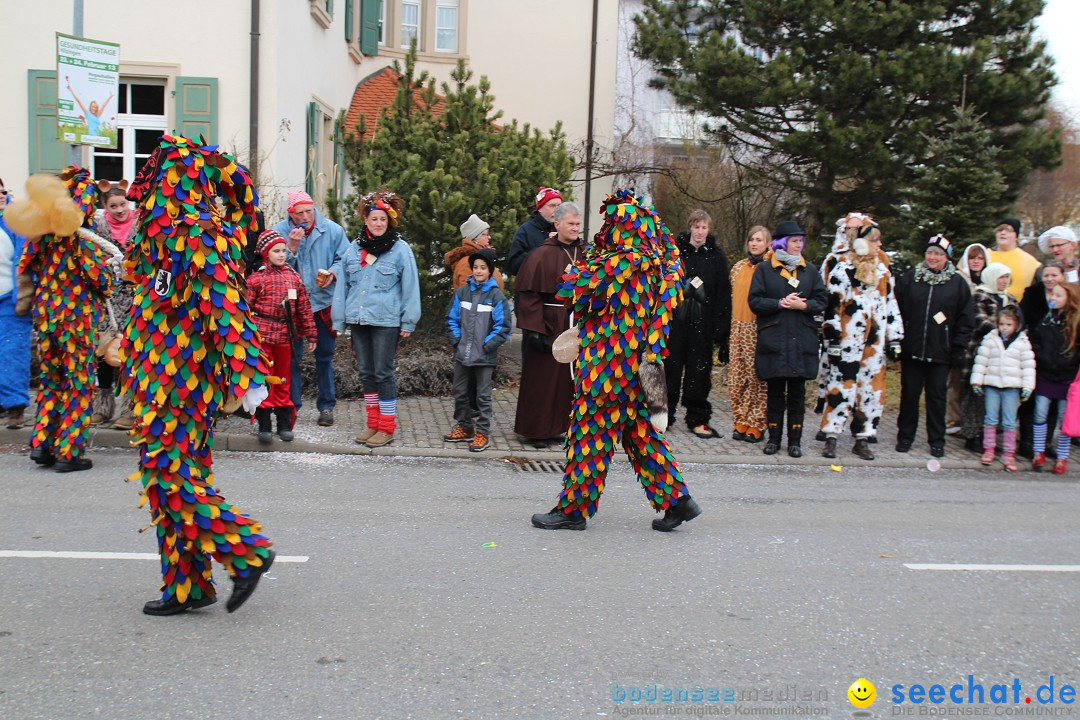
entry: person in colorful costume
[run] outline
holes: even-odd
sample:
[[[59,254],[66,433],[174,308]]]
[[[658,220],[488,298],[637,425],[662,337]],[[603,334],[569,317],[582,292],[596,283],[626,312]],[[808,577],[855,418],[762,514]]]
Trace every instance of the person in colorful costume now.
[[[86,455],[86,439],[94,391],[94,353],[97,342],[97,328],[107,296],[112,292],[117,277],[108,260],[120,256],[119,250],[92,232],[92,221],[98,190],[88,171],[73,165],[64,170],[59,178],[38,174],[27,180],[28,201],[14,205],[4,216],[10,229],[28,238],[18,271],[32,277],[34,285],[33,324],[38,333],[39,379],[37,419],[31,435],[31,460],[45,466],[54,466],[57,473],[91,469],[93,463]]]
[[[136,420],[131,432],[140,451],[139,470],[128,479],[142,481],[142,504],[149,503],[160,552],[163,578],[161,598],[146,603],[142,611],[151,615],[170,615],[216,603],[210,557],[224,565],[235,585],[226,607],[231,613],[246,601],[275,557],[269,540],[260,533],[262,526],[225,501],[212,485],[213,422],[219,411],[239,399],[251,413],[267,395],[268,361],[245,297],[241,256],[258,201],[248,174],[227,154],[184,137],[164,135],[130,188],[128,196],[143,213],[126,262],[127,278],[135,283],[134,305],[120,348],[122,389],[134,400]]]
[[[683,271],[677,247],[659,216],[628,190],[620,190],[606,198],[600,210],[605,222],[584,257],[575,262],[558,291],[558,297],[574,307],[579,345],[574,397],[567,437],[567,462],[564,474],[564,487],[551,513],[533,515],[532,524],[538,528],[584,530],[587,519],[596,513],[616,443],[620,439],[652,507],[665,515],[652,521],[654,530],[669,531],[700,514],[701,509],[691,497],[662,432],[666,427],[666,409],[652,414],[645,394],[661,408],[667,400],[660,363],[667,353],[666,343],[672,314],[682,298]]]

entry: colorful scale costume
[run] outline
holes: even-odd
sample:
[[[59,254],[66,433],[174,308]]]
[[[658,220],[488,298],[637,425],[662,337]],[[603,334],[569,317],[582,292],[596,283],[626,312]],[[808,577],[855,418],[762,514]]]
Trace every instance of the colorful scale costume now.
[[[129,479],[143,482],[142,504],[149,503],[161,555],[163,601],[194,601],[215,596],[209,555],[224,565],[231,576],[245,578],[268,559],[270,542],[260,534],[261,526],[223,500],[212,485],[213,420],[223,405],[266,383],[269,372],[262,345],[245,298],[240,258],[258,201],[247,173],[228,155],[183,137],[165,135],[127,194],[143,210],[127,261],[128,279],[136,284],[133,306],[121,346],[123,390],[134,400],[136,422],[131,431],[140,450],[140,470]]]
[[[91,230],[97,191],[94,181],[85,169],[72,165],[59,176],[84,217],[83,226],[73,235],[46,234],[29,240],[19,266],[19,273],[28,273],[34,280],[33,322],[38,334],[40,384],[37,396],[38,415],[31,438],[31,447],[62,462],[73,462],[83,457],[94,389],[94,353],[97,342],[97,327],[102,315],[105,299],[112,291],[117,278],[108,264],[110,253],[104,240],[97,242]]]
[[[682,269],[677,248],[660,218],[629,191],[621,190],[605,199],[603,207],[604,224],[585,256],[567,274],[558,295],[572,305],[579,329],[577,377],[569,427],[564,486],[556,507],[568,515],[592,516],[597,510],[615,445],[620,440],[652,506],[659,512],[673,506],[688,492],[665,438],[653,427],[638,373],[640,363],[660,360],[667,355],[666,342],[673,310],[681,300]]]

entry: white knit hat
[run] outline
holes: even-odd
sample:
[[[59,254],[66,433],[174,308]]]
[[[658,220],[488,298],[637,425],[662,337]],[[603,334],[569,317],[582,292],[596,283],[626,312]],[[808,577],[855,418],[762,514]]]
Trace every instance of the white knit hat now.
[[[475,214],[471,214],[467,220],[460,226],[460,229],[463,239],[470,240],[474,239],[490,228],[490,225],[482,220]]]

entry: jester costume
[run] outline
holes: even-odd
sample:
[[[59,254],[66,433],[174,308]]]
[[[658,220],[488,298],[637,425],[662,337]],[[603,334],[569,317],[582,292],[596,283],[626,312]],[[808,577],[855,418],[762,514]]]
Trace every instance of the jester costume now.
[[[546,529],[585,529],[586,519],[596,512],[616,442],[621,442],[652,506],[665,517],[653,521],[653,529],[668,531],[702,512],[688,493],[677,464],[663,435],[652,424],[646,399],[666,400],[666,390],[646,387],[642,380],[647,363],[656,367],[667,353],[666,342],[672,313],[682,298],[680,286],[683,274],[678,251],[666,226],[655,212],[627,190],[621,190],[606,198],[600,211],[605,221],[586,254],[565,276],[557,295],[572,306],[577,320],[579,347],[573,405],[567,437],[567,462],[564,474],[564,487],[551,513],[532,516],[533,525]],[[662,387],[663,372],[653,373]]]
[[[106,250],[107,243],[92,233],[92,221],[97,194],[96,184],[85,169],[71,165],[59,176],[82,216],[82,226],[72,234],[49,233],[28,239],[18,272],[28,274],[34,279],[33,324],[37,331],[40,373],[37,397],[37,419],[31,437],[31,458],[40,465],[53,466],[59,472],[89,469],[93,464],[86,456],[86,439],[94,390],[94,353],[97,342],[97,327],[102,315],[105,299],[112,291],[117,277],[108,264],[111,253]]]
[[[142,480],[142,505],[148,502],[159,545],[163,578],[161,599],[146,603],[146,614],[169,615],[216,602],[210,557],[224,565],[235,586],[226,608],[231,612],[245,601],[274,559],[269,540],[259,533],[262,526],[225,501],[212,485],[213,422],[220,408],[240,397],[252,410],[264,396],[269,372],[263,347],[244,295],[241,255],[258,202],[248,174],[228,155],[183,137],[164,135],[127,193],[142,211],[126,264],[128,279],[135,284],[132,314],[126,325],[120,351],[122,388],[133,400],[136,420],[131,432],[140,451],[139,471],[129,478]]]

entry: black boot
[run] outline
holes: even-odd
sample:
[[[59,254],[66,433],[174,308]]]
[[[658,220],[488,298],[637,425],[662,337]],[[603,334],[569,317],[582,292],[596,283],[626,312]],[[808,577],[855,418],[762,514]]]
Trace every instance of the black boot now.
[[[680,498],[675,506],[668,508],[662,518],[652,520],[652,529],[663,532],[669,532],[684,522],[690,521],[701,514],[701,507],[688,495]]]
[[[868,439],[862,438],[857,438],[853,449],[853,453],[864,460],[871,461],[875,460],[875,457],[870,448],[868,443]]]
[[[275,412],[277,423],[277,433],[281,440],[286,442],[290,442],[294,439],[294,435],[292,431],[293,408],[275,408]]]
[[[837,443],[837,439],[832,437],[827,437],[822,455],[825,458],[833,459],[836,458]]]
[[[769,455],[775,455],[780,449],[781,438],[782,434],[778,423],[769,422],[767,430],[768,438],[762,453]]]
[[[548,513],[542,514],[534,514],[531,519],[532,524],[536,527],[542,529],[551,529],[553,530],[564,529],[576,530],[581,531],[586,529],[586,519],[577,513],[566,514],[560,507],[557,506]]]
[[[55,462],[54,469],[57,473],[66,473],[70,472],[88,470],[92,468],[93,464],[91,459],[85,456],[81,456],[68,460],[58,460]]]
[[[271,409],[267,408],[257,408],[255,414],[258,425],[258,441],[263,444],[271,444],[273,439]]]
[[[270,569],[275,558],[275,552],[269,549],[267,557],[263,559],[260,567],[249,567],[248,577],[244,578],[238,576],[232,578],[233,586],[233,591],[226,603],[226,609],[228,613],[232,613],[245,603],[253,593],[262,575]]]
[[[788,453],[790,457],[795,458],[802,457],[801,443],[802,427],[801,423],[789,424],[788,429]]]
[[[39,445],[31,449],[30,455],[30,459],[37,464],[49,467],[55,463],[56,459],[49,447],[45,445]]]
[[[177,614],[193,609],[197,609],[207,607],[216,603],[216,596],[205,596],[197,600],[189,597],[185,602],[180,602],[175,596],[167,600],[153,600],[145,603],[143,610],[145,614],[157,616],[165,616]]]

